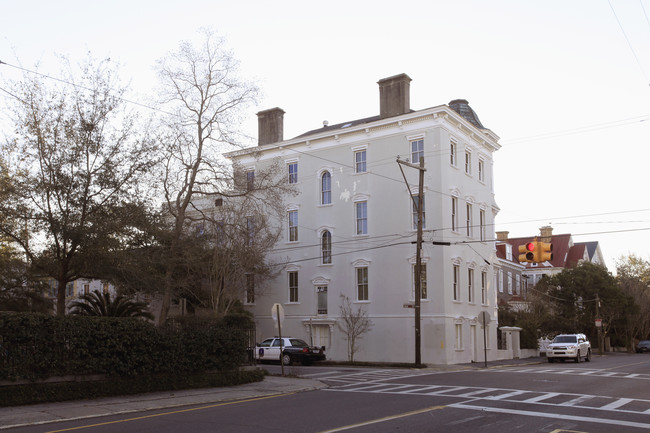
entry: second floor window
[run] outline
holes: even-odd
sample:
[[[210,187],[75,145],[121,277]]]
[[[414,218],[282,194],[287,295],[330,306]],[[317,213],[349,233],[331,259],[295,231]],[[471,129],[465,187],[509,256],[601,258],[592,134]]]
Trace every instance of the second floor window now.
[[[332,255],[331,234],[327,229],[322,234],[321,241],[322,264],[332,264]]]
[[[478,162],[478,179],[480,182],[484,182],[485,180],[485,163],[483,159],[479,159]]]
[[[354,153],[355,161],[355,173],[362,173],[366,172],[366,150],[359,150],[361,151],[357,151]]]
[[[418,194],[412,196],[412,213],[413,229],[417,231],[418,225]],[[423,194],[422,199],[422,227],[425,228],[426,226],[426,217],[425,208],[426,210],[425,201],[425,197]]]
[[[298,273],[299,272],[295,271],[288,272],[289,295],[289,302],[297,303],[299,301],[298,292]]]
[[[368,267],[362,267],[360,268],[356,268],[357,284],[357,300],[362,301],[366,301],[369,299],[368,294]]]
[[[460,299],[460,286],[459,288],[460,280],[459,282],[460,276],[460,268],[458,265],[454,265],[453,268],[453,300],[455,301],[459,301]]]
[[[457,231],[458,229],[458,198],[453,196],[451,198],[451,227],[452,231]]]
[[[481,273],[481,303],[485,305],[486,303],[487,305],[487,272],[483,271]]]
[[[480,240],[485,242],[486,238],[486,232],[485,234],[486,228],[485,230],[486,225],[485,214],[485,210],[481,209],[479,215],[480,219],[479,223],[480,227]]]
[[[289,238],[289,242],[298,242],[298,210],[293,210],[288,212],[288,224]]]
[[[468,302],[473,304],[474,300],[474,269],[469,268],[471,269],[468,269]]]
[[[473,222],[472,219],[472,214],[473,210],[472,208],[472,204],[468,203],[466,205],[466,235],[471,238],[473,232],[472,227]]]
[[[298,164],[297,162],[293,162],[288,164],[288,183],[290,184],[294,184],[298,182]]]
[[[472,173],[471,160],[471,153],[467,151],[465,153],[465,173],[470,174]]]
[[[457,146],[455,142],[451,140],[450,145],[450,163],[453,167],[457,165]]]
[[[321,177],[321,204],[325,205],[326,204],[331,204],[331,174],[328,172],[324,172]]]
[[[246,172],[247,180],[246,186],[248,191],[254,190],[255,172],[251,170],[250,170]]]
[[[355,209],[356,215],[356,235],[363,235],[368,234],[367,217],[367,204],[366,200],[361,202],[356,202],[355,205],[356,211]]]

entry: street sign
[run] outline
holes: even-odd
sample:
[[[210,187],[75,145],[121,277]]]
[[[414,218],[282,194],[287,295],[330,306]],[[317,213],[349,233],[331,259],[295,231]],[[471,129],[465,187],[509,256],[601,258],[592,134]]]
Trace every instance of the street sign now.
[[[273,319],[275,323],[275,326],[278,327],[278,319],[279,317],[280,326],[281,326],[284,320],[284,310],[281,304],[277,303],[275,303],[272,307],[271,314]]]
[[[481,311],[477,319],[479,323],[483,326],[490,323],[491,322],[491,318],[489,313],[485,311]]]
[[[412,303],[404,303],[403,306],[403,308],[414,308],[414,304]]]
[[[595,319],[595,326],[600,328],[601,326],[602,328],[602,319]]]

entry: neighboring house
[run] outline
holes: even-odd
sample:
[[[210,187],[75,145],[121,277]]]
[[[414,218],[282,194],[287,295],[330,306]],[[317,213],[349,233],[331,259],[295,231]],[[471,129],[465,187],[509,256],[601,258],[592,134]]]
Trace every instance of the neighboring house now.
[[[528,292],[528,275],[525,274],[526,268],[523,264],[518,261],[518,250],[513,248],[512,244],[507,242],[507,232],[497,232],[496,254],[498,266],[495,270],[496,276],[496,285],[498,304],[509,304],[514,310],[525,309]]]
[[[71,303],[78,300],[82,296],[97,290],[103,293],[110,293],[112,297],[116,295],[116,289],[112,284],[98,280],[78,279],[67,284],[66,289],[66,309],[69,309]],[[49,290],[45,295],[51,299],[56,309],[57,290],[57,281],[53,279],[48,279]]]
[[[417,165],[424,157],[424,184],[421,317],[421,362],[449,364],[483,360],[483,331],[478,319],[481,312],[488,312],[493,321],[487,325],[488,359],[497,359],[495,267],[486,260],[494,255],[494,219],[499,209],[493,198],[493,152],[499,149],[498,136],[483,126],[465,99],[416,111],[410,109],[410,78],[404,74],[379,80],[380,115],[320,127],[292,139],[283,140],[283,110],[276,108],[258,113],[259,146],[226,154],[237,169],[252,173],[276,161],[283,161],[286,179],[297,188],[299,195],[286,198],[286,211],[283,237],[269,259],[282,267],[274,281],[266,282],[263,296],[254,296],[255,281],[251,281],[244,304],[255,316],[259,339],[278,334],[270,312],[274,302],[284,305],[282,333],[327,347],[328,359],[347,360],[347,345],[340,318],[341,294],[366,312],[373,325],[369,332],[361,336],[355,361],[415,362],[414,300],[417,214],[418,168],[403,167],[410,189],[404,181],[397,158]],[[433,245],[431,241],[451,243],[447,246]]]
[[[522,274],[528,277],[528,285],[533,286],[540,280],[543,275],[551,275],[559,273],[564,269],[574,267],[583,262],[589,262],[600,265],[605,266],[605,262],[598,242],[574,242],[571,234],[565,234],[553,235],[553,228],[549,226],[540,227],[540,234],[537,236],[513,238],[508,238],[508,232],[500,232],[496,235],[499,242],[497,249],[502,245],[510,245],[516,258],[519,254],[518,250],[519,246],[536,239],[543,242],[551,243],[552,247],[553,259],[543,263],[522,263],[525,268]]]

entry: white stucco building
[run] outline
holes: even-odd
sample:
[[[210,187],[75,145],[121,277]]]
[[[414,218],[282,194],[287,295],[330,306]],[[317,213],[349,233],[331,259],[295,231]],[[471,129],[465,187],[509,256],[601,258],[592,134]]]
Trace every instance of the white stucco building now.
[[[488,312],[493,321],[487,326],[488,360],[497,358],[497,300],[494,268],[490,262],[495,258],[494,218],[498,211],[493,192],[493,152],[500,148],[497,135],[483,127],[465,99],[415,111],[409,108],[410,78],[404,74],[380,80],[380,115],[312,130],[293,139],[283,140],[283,111],[278,108],[259,112],[259,147],[229,153],[227,157],[250,173],[278,158],[284,161],[287,182],[294,184],[300,194],[288,198],[282,236],[271,259],[284,265],[276,278],[266,284],[264,296],[248,297],[247,307],[256,317],[258,340],[278,334],[270,313],[274,302],[283,305],[285,316],[281,333],[326,346],[328,359],[347,360],[345,333],[339,328],[341,295],[349,297],[356,309],[360,305],[374,324],[371,330],[361,338],[354,360],[380,362],[414,362],[415,338],[414,303],[414,275],[417,214],[410,194],[418,194],[418,169],[404,167],[408,188],[396,158],[419,164],[420,157],[425,160],[424,199],[423,291],[421,305],[421,363],[449,364],[483,360],[483,330],[477,319],[482,310]],[[432,241],[449,242],[450,246],[432,245]]]

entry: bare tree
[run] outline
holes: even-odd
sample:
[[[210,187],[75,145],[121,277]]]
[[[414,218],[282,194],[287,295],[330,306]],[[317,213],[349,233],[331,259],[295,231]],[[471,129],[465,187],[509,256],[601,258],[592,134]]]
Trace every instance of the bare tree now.
[[[79,278],[92,278],[97,258],[107,249],[118,248],[122,239],[128,235],[128,222],[142,205],[138,186],[152,165],[151,155],[155,155],[154,148],[136,129],[136,118],[126,111],[122,97],[125,89],[120,86],[114,65],[108,60],[98,61],[88,59],[77,75],[69,65],[62,80],[45,82],[43,76],[33,74],[12,85],[12,94],[16,96],[12,112],[15,134],[3,151],[8,155],[5,169],[11,180],[0,184],[0,234],[19,247],[33,269],[41,276],[56,280],[57,314],[65,315],[66,284]]]
[[[350,299],[346,295],[340,294],[341,302],[340,310],[341,322],[337,322],[338,326],[344,333],[347,344],[348,361],[354,362],[354,356],[358,348],[358,340],[362,338],[362,335],[368,332],[372,328],[373,324],[366,311],[362,310],[361,305],[355,310],[352,306]]]
[[[622,257],[617,262],[617,279],[622,291],[633,300],[633,305],[626,309],[625,314],[626,336],[628,351],[634,351],[635,340],[642,339],[647,339],[650,335],[650,262],[632,254]]]
[[[170,234],[162,305],[159,317],[159,324],[166,320],[173,296],[177,291],[189,289],[187,282],[175,277],[184,274],[178,268],[184,266],[183,251],[184,239],[191,237],[195,226],[205,224],[213,207],[200,205],[217,197],[256,199],[277,205],[282,202],[277,188],[283,188],[282,177],[270,169],[266,172],[257,171],[254,186],[247,188],[241,188],[242,183],[236,180],[242,174],[228,164],[222,153],[238,149],[241,136],[238,132],[242,113],[255,99],[258,91],[255,85],[238,77],[238,65],[233,56],[225,47],[224,40],[204,29],[202,46],[196,47],[187,42],[181,43],[178,49],[159,62],[158,69],[164,87],[161,92],[165,111],[171,114],[165,118],[164,155],[165,160],[162,181],[164,209],[170,220]]]

